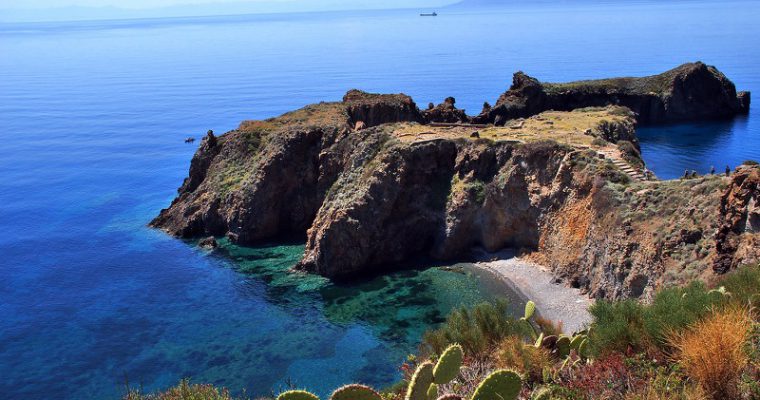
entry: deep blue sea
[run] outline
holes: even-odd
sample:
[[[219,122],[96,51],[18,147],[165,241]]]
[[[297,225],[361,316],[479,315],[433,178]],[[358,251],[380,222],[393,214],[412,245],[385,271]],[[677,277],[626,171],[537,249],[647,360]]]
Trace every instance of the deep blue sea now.
[[[350,87],[379,92],[405,92],[424,105],[453,95],[461,106],[476,114],[484,100],[492,103],[510,85],[512,73],[520,69],[544,81],[557,81],[658,73],[687,61],[701,60],[717,66],[742,89],[760,93],[760,3],[747,1],[668,1],[621,4],[586,2],[581,5],[513,6],[491,10],[441,9],[437,18],[419,18],[417,10],[66,23],[0,24],[0,349],[0,399],[117,399],[126,384],[151,390],[166,388],[185,376],[261,396],[293,383],[325,393],[345,382],[359,381],[382,387],[399,378],[397,367],[417,345],[423,330],[439,322],[452,307],[494,297],[505,290],[474,271],[458,273],[427,266],[358,283],[337,285],[316,277],[293,277],[284,271],[298,260],[303,243],[273,243],[251,249],[228,245],[212,254],[144,227],[159,209],[168,205],[186,174],[195,146],[183,144],[183,138],[232,129],[242,120],[270,117],[313,102],[339,99]],[[691,168],[705,173],[712,164],[720,170],[760,156],[760,115],[756,105],[749,116],[730,121],[640,129],[643,156],[659,177],[672,178]]]

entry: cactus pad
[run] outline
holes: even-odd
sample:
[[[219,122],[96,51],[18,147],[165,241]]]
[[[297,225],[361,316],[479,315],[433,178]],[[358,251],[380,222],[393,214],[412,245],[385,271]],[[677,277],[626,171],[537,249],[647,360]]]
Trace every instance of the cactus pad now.
[[[383,400],[381,395],[369,387],[357,384],[350,384],[342,387],[334,391],[329,400]]]
[[[540,348],[542,345],[544,338],[544,334],[545,333],[541,332],[534,345],[535,348]]]
[[[473,395],[472,400],[515,400],[519,394],[521,389],[521,378],[516,372],[509,370],[499,370],[492,373],[481,382]]]
[[[437,384],[446,384],[456,378],[462,365],[464,355],[462,347],[457,344],[455,344],[448,347],[442,354],[433,371],[434,381]]]
[[[579,347],[582,342],[585,338],[585,335],[579,335],[581,334],[574,336],[571,340],[570,344],[570,348],[576,350],[577,353],[579,351]]]
[[[536,307],[536,306],[534,302],[529,300],[525,305],[524,318],[527,320],[531,319],[534,315]]]
[[[431,384],[427,392],[427,396],[429,400],[435,400],[438,396],[438,386],[434,383],[432,384]]]
[[[309,392],[301,390],[291,390],[281,393],[277,398],[277,400],[319,400],[319,397]]]
[[[570,338],[566,336],[560,336],[556,342],[557,354],[560,358],[565,358],[570,354],[571,344]]]
[[[428,361],[419,365],[412,378],[407,390],[405,400],[427,400],[427,393],[430,386],[433,382],[433,363]]]
[[[578,355],[583,358],[589,358],[590,352],[589,353],[588,339],[584,338],[578,348]]]

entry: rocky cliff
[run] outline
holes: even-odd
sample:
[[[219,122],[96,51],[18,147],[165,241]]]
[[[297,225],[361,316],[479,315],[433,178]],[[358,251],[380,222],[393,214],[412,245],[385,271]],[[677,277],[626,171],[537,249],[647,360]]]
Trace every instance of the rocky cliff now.
[[[592,106],[618,105],[627,107],[637,113],[639,123],[652,124],[704,119],[726,118],[749,112],[750,92],[737,92],[733,83],[714,67],[698,62],[685,64],[661,74],[642,78],[618,78],[562,83],[543,83],[521,72],[514,73],[513,83],[509,90],[500,96],[495,105],[487,114],[477,117],[479,122],[502,123],[506,120],[533,115],[546,110],[569,110]]]
[[[728,178],[715,176],[681,181],[636,183],[603,154],[612,154],[616,141],[635,142],[635,114],[622,107],[585,108],[568,112],[551,111],[507,122],[505,127],[462,125],[462,114],[454,106],[454,98],[421,113],[412,99],[404,95],[377,95],[351,90],[341,102],[316,104],[266,121],[244,121],[239,128],[218,137],[208,133],[192,160],[189,174],[171,205],[150,224],[179,237],[225,236],[242,245],[286,235],[306,236],[306,251],[297,268],[331,277],[344,277],[385,271],[419,255],[449,260],[466,254],[473,245],[492,250],[514,246],[551,269],[557,278],[599,297],[645,296],[659,285],[725,272],[740,263],[760,259],[758,203],[759,168],[746,166]]]

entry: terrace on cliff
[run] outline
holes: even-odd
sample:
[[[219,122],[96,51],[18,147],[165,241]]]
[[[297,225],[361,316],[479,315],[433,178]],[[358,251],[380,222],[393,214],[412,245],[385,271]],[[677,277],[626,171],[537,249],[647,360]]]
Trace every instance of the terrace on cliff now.
[[[236,130],[217,137],[210,133],[201,143],[177,198],[150,224],[179,237],[225,236],[242,245],[285,235],[306,235],[306,250],[297,268],[335,278],[381,272],[420,255],[449,260],[465,255],[473,245],[495,250],[511,246],[548,267],[556,277],[595,296],[607,298],[648,296],[659,286],[711,275],[760,258],[758,215],[759,167],[742,167],[729,178],[713,176],[683,181],[640,181],[642,164],[634,124],[727,117],[748,111],[749,93],[737,93],[733,84],[715,68],[693,62],[654,77],[617,79],[566,84],[544,84],[517,72],[512,86],[492,107],[487,104],[478,116],[470,117],[456,107],[453,97],[421,111],[409,96],[370,94],[356,90],[348,91],[342,102],[317,104],[264,121],[246,121]]]

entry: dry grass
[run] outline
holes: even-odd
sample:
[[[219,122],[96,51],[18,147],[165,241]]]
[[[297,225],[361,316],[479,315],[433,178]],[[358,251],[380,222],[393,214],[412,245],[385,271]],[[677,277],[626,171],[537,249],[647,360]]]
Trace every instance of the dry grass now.
[[[531,345],[526,345],[519,337],[511,336],[505,339],[499,344],[495,354],[495,363],[497,367],[512,369],[520,373],[532,382],[541,382],[544,368],[551,368],[554,364],[550,354],[546,349],[541,348],[537,348]]]
[[[704,319],[696,323],[687,330],[676,332],[672,332],[669,336],[669,341],[676,350],[676,359],[684,368],[688,376],[698,382],[709,396],[714,399],[738,399],[742,396],[739,391],[739,385],[742,374],[749,361],[746,347],[751,334],[752,320],[750,312],[746,307],[731,306],[724,309],[715,309]]]
[[[553,335],[559,335],[564,333],[564,327],[562,321],[554,321],[550,319],[539,316],[535,317],[536,323],[540,329],[546,336]]]
[[[625,396],[625,400],[707,400],[709,399],[701,388],[697,386],[676,387],[671,390],[670,391],[669,386],[660,386],[649,384]]]
[[[393,134],[402,141],[409,142],[428,140],[438,138],[455,139],[459,138],[470,139],[473,132],[477,131],[479,139],[487,139],[497,141],[529,142],[551,140],[568,145],[582,147],[590,147],[595,136],[584,134],[588,130],[597,132],[602,121],[610,123],[620,123],[633,118],[622,112],[620,107],[608,107],[606,108],[593,108],[581,109],[568,112],[554,111],[548,111],[529,118],[510,121],[503,127],[489,127],[480,129],[466,126],[437,127],[415,124],[398,124],[394,129]]]

